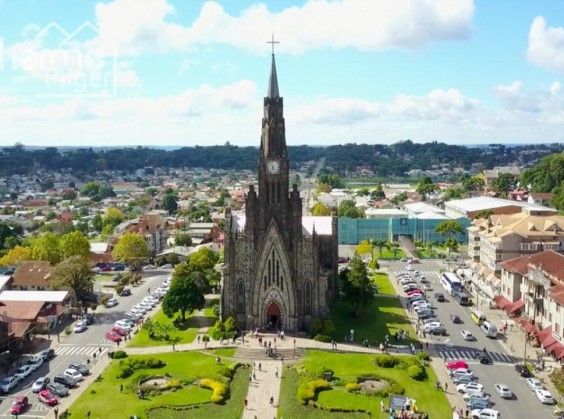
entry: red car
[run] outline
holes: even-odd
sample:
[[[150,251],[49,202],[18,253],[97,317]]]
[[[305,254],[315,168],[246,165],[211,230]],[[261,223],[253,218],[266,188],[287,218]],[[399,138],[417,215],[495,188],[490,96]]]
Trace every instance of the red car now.
[[[126,333],[126,331],[118,327],[113,327],[111,331],[121,336],[124,336]]]
[[[113,331],[110,331],[105,334],[106,339],[107,339],[114,342],[121,342],[122,339],[120,335],[117,333]]]
[[[445,365],[448,369],[453,370],[462,368],[467,369],[468,369],[468,365],[465,361],[461,360],[457,360],[453,361],[450,361],[445,363]]]
[[[29,406],[28,398],[26,397],[19,397],[14,401],[13,401],[11,406],[10,409],[10,413],[14,415],[19,415],[23,413]]]
[[[58,399],[48,390],[42,390],[38,395],[39,401],[48,405],[49,406],[54,406],[58,404]]]
[[[413,295],[416,294],[423,294],[423,291],[419,289],[415,289],[408,291],[406,294],[408,297]]]

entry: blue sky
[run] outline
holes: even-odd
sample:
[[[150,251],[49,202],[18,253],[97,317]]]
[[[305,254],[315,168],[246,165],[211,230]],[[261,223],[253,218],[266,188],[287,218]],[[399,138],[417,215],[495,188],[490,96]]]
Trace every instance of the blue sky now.
[[[270,47],[266,42],[273,33],[278,41],[276,57],[280,89],[284,97],[288,144],[391,143],[407,139],[417,142],[438,141],[456,144],[538,142],[563,142],[564,133],[564,2],[549,0],[381,0],[239,1],[119,0],[107,1],[67,0],[0,0],[0,146],[21,142],[26,145],[166,145],[187,146],[220,144],[259,145],[261,108],[270,66]]]

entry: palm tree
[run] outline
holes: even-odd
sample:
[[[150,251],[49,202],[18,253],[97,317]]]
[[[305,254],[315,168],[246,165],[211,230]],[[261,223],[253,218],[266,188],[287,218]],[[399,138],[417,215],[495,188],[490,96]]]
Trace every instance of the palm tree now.
[[[379,249],[380,258],[382,255],[382,250],[386,245],[386,241],[382,240],[373,240],[372,243],[372,245],[378,247]]]

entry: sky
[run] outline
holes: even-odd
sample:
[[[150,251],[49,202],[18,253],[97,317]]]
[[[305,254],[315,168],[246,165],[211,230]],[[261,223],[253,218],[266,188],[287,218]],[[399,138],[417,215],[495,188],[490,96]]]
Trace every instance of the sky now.
[[[272,51],[269,42],[274,35],[278,78],[286,122],[286,140],[289,145],[324,145],[354,143],[389,144],[408,139],[417,142],[439,141],[452,144],[564,142],[564,2],[553,0],[236,0],[211,1],[191,0],[0,0],[0,146],[9,146],[19,142],[27,146],[200,146],[224,144],[259,146],[263,98],[266,94]]]

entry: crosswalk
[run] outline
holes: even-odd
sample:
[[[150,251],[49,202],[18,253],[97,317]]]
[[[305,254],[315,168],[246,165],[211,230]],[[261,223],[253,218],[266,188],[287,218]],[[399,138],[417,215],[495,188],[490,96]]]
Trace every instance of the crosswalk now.
[[[446,360],[453,359],[472,360],[476,360],[474,354],[479,351],[467,349],[457,348],[438,347],[437,351],[442,358]],[[488,350],[488,354],[494,363],[503,363],[514,364],[516,360],[511,356],[507,354],[499,352],[489,352]]]
[[[422,276],[429,280],[438,279],[440,276],[440,272],[438,271],[419,271]],[[405,270],[407,271],[399,271],[395,272],[395,275],[398,276],[404,274],[412,275],[414,271],[409,271]]]
[[[61,345],[55,349],[55,355],[81,355],[89,357],[93,357],[95,353],[97,357],[103,356],[107,352],[109,348],[108,346],[91,346],[69,345]],[[99,348],[103,349],[100,353]]]

